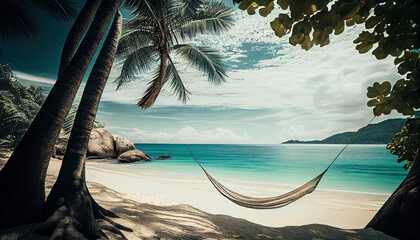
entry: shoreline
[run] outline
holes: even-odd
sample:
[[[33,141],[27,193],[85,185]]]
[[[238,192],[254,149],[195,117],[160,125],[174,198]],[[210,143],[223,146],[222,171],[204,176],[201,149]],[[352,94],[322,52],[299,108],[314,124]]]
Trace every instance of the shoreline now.
[[[370,220],[391,194],[382,193],[378,194],[347,191],[318,189],[314,192],[283,208],[268,210],[258,210],[239,207],[223,197],[218,193],[207,179],[204,174],[198,179],[191,180],[191,175],[179,180],[179,174],[169,174],[165,176],[160,176],[158,171],[142,175],[140,168],[138,174],[123,172],[119,167],[125,168],[126,165],[87,162],[87,181],[98,182],[123,194],[134,201],[150,204],[155,204],[169,206],[175,204],[186,204],[212,214],[222,214],[245,219],[254,223],[272,227],[281,227],[293,225],[297,226],[312,223],[325,224],[341,228],[363,228]],[[242,185],[223,180],[225,185],[243,194],[253,196],[269,196],[278,195],[291,190],[296,186],[285,186],[274,184],[262,184],[258,183]],[[265,191],[266,194],[257,194]],[[313,213],[308,216],[308,212]]]
[[[184,190],[179,186],[154,182],[131,174],[122,174],[118,171],[114,171],[103,168],[104,164],[92,163],[87,161],[87,182],[90,193],[101,206],[116,213],[120,218],[112,219],[116,222],[132,229],[132,232],[122,231],[128,239],[278,239],[389,239],[393,238],[372,229],[359,229],[348,224],[347,227],[338,228],[333,226],[335,224],[320,224],[307,217],[322,213],[313,209],[314,205],[308,204],[308,200],[305,198],[283,208],[278,211],[246,209],[267,219],[267,213],[271,216],[280,212],[285,212],[288,217],[284,218],[283,227],[273,227],[256,224],[254,220],[239,216],[235,209],[245,210],[228,202],[227,212],[217,213],[200,208],[186,202],[182,202],[171,199],[172,193],[176,196],[191,197],[190,202],[200,203],[204,198],[216,205],[220,203],[222,208],[228,201],[217,194],[213,195],[204,189],[190,189],[189,186],[184,186]],[[35,224],[28,224],[9,229],[0,230],[1,239],[49,239],[38,235],[33,234],[23,237]],[[356,213],[376,213],[369,210],[345,210],[341,209],[331,209],[321,214],[327,219],[336,220],[341,217],[336,213],[354,213],[346,216],[354,221],[359,221]],[[47,194],[54,183],[61,165],[61,160],[51,159],[46,181]],[[156,186],[164,187],[164,194],[147,194],[151,189],[160,190]],[[110,232],[106,232],[111,239],[119,239],[119,237]],[[292,218],[298,215],[299,221],[294,223]],[[191,193],[191,196],[184,196],[185,191]]]
[[[221,177],[222,180],[228,182],[235,184],[240,184],[244,185],[248,184],[253,185],[260,185],[271,186],[272,188],[276,188],[280,189],[280,195],[282,191],[292,190],[302,185],[297,184],[276,183],[256,182],[252,181],[240,180],[229,178]],[[371,195],[384,196],[388,197],[393,193],[387,192],[370,192],[366,191],[346,190],[337,189],[329,188],[321,188],[317,187],[316,191],[344,193],[361,194]],[[135,177],[139,174],[124,172],[120,170],[112,170],[104,168],[104,165],[100,166],[94,166],[94,164],[102,165],[99,163],[93,163],[88,161],[89,166],[87,167],[93,170],[96,170],[111,173],[130,176]],[[158,178],[161,180],[170,180],[175,181],[186,182],[187,180],[172,179],[166,178]],[[107,163],[104,164],[120,164],[115,162]],[[163,172],[153,171],[156,173],[162,173]],[[272,197],[270,196],[261,196],[264,197]],[[193,179],[192,181],[197,181]],[[191,181],[189,178],[188,181]],[[204,172],[202,175],[204,176]]]

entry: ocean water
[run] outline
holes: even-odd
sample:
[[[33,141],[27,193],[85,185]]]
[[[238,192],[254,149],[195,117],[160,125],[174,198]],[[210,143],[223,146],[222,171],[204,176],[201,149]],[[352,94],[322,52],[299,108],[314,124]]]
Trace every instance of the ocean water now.
[[[294,144],[272,145],[247,145],[189,144],[189,149],[210,174],[221,182],[230,180],[243,185],[252,183],[271,184],[278,184],[296,186],[303,184],[322,172],[344,145],[320,145]],[[324,176],[319,185],[318,189],[327,189],[343,191],[350,191],[376,193],[392,193],[398,186],[407,174],[402,164],[397,163],[397,158],[388,151],[385,145],[350,145],[341,155]],[[172,160],[153,160],[149,162],[139,162],[127,165],[127,170],[135,174],[150,173],[157,173],[164,176],[167,181],[171,181],[171,176],[177,176],[177,178],[193,179],[205,175],[182,144],[135,144],[137,149],[141,150],[153,158],[163,155],[171,155]]]

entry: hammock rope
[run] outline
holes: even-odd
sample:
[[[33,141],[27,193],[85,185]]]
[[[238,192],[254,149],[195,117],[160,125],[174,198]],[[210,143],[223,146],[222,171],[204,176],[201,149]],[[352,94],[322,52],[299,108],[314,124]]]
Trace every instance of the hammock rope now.
[[[220,183],[210,175],[207,171],[199,162],[189,149],[187,145],[184,144],[187,150],[191,156],[203,171],[206,175],[209,180],[219,193],[229,200],[236,204],[247,208],[260,209],[270,209],[279,208],[287,205],[294,202],[299,199],[308,194],[312,193],[317,187],[319,183],[324,175],[343,152],[354,139],[355,135],[353,135],[348,142],[340,151],[335,157],[325,170],[320,174],[314,178],[303,185],[291,191],[278,196],[270,197],[265,197],[261,198],[253,197],[246,196],[231,190]],[[373,121],[375,117],[373,117],[367,125],[369,125]]]

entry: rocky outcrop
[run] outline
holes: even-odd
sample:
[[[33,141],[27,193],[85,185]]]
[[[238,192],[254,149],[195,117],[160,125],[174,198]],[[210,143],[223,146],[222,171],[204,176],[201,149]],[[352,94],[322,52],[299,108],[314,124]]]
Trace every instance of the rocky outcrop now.
[[[115,158],[127,152],[131,152],[130,154],[124,155],[121,161],[123,162],[146,161],[150,160],[150,157],[143,153],[142,151],[136,150],[135,145],[128,139],[118,135],[114,135],[110,133],[107,129],[104,128],[92,129],[88,146],[87,158]],[[57,141],[55,148],[55,152],[54,157],[61,159],[65,153],[69,138],[68,136],[60,136]],[[139,152],[132,153],[133,149]]]
[[[89,142],[88,147],[88,151],[87,155],[88,157],[99,158],[116,157],[116,154],[113,135],[106,129],[104,128],[101,128],[97,129],[93,129],[91,133]]]
[[[121,162],[130,163],[138,161],[151,161],[151,159],[148,155],[143,152],[139,150],[131,150],[121,154],[118,158],[118,160]]]
[[[133,143],[129,140],[128,139],[118,135],[113,135],[115,146],[116,156],[118,156],[125,152],[136,149]]]

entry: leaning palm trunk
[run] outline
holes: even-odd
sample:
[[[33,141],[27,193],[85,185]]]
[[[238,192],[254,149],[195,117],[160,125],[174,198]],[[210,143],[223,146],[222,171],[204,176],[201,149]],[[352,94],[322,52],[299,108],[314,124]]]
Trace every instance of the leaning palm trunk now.
[[[381,231],[390,236],[405,240],[413,239],[420,239],[420,159],[420,147],[419,147],[414,163],[407,176],[400,185],[385,203],[365,228],[372,228],[376,230]]]
[[[140,108],[146,109],[152,106],[156,100],[163,86],[166,72],[168,59],[167,48],[163,50],[162,49],[160,56],[160,65],[158,74],[157,78],[153,81],[153,83],[146,92],[148,92],[143,97],[137,104]]]
[[[93,68],[84,90],[83,94],[75,119],[73,127],[67,148],[59,174],[58,178],[49,195],[41,213],[41,220],[45,221],[48,219],[47,223],[39,227],[36,232],[60,238],[71,238],[79,234],[83,234],[86,238],[98,238],[104,234],[100,229],[96,221],[95,211],[92,207],[99,207],[92,200],[87,188],[85,178],[85,162],[91,130],[92,130],[100,99],[110,72],[114,60],[119,38],[121,34],[122,17],[119,11],[115,16],[112,26]],[[68,234],[70,230],[74,235]],[[63,235],[56,235],[60,233]]]
[[[0,228],[9,227],[34,221],[38,215],[45,200],[45,178],[49,160],[52,155],[55,143],[85,73],[95,53],[107,31],[110,24],[119,6],[118,1],[110,0],[103,0],[96,13],[93,21],[83,40],[69,63],[60,74],[55,84],[42,107],[30,126],[22,140],[0,173]],[[85,24],[90,24],[86,20]]]
[[[73,25],[68,34],[62,51],[60,63],[59,72],[60,73],[65,69],[71,60],[78,47],[92,20],[102,0],[87,0],[84,6]]]

